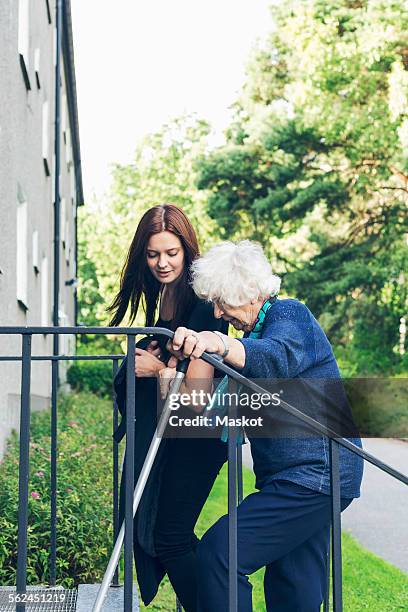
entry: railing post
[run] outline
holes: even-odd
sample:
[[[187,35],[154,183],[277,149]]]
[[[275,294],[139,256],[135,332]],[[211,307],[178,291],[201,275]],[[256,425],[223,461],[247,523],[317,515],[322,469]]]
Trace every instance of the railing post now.
[[[334,440],[330,438],[329,442],[330,452],[331,499],[332,544],[332,578],[333,600],[333,608],[334,612],[342,612],[342,561],[341,538],[341,509],[339,459],[339,444]]]
[[[30,334],[23,334],[22,341],[21,395],[20,427],[19,464],[19,495],[18,528],[17,569],[17,580],[16,589],[17,593],[25,593],[26,589],[27,571],[27,544],[28,510],[29,470],[30,415],[30,388],[31,366],[31,348],[32,338]],[[19,612],[26,610],[25,603],[18,603],[15,609]]]
[[[238,607],[237,594],[237,447],[237,428],[233,426],[228,426],[228,511],[229,543],[229,612],[237,612]],[[237,382],[230,378],[228,380],[228,390],[230,394],[231,402],[228,411],[228,417],[232,418],[236,418],[237,406],[234,398],[237,393]]]
[[[238,506],[242,502],[243,498],[243,468],[242,447],[242,443],[237,446],[237,472],[238,472],[237,476],[238,498]]]
[[[50,586],[56,585],[56,560],[57,538],[57,418],[58,420],[57,409],[58,381],[59,371],[59,363],[56,359],[51,362],[52,383],[51,392],[51,456],[50,469],[51,473],[50,480],[50,519],[51,523],[50,544],[51,551],[50,556]],[[58,353],[58,342],[54,352]],[[58,338],[56,334],[53,339]]]
[[[119,507],[118,476],[119,465],[118,456],[118,449],[119,445],[114,438],[112,450],[113,452],[113,545],[114,547],[119,531]],[[113,412],[113,433],[115,432],[118,426],[118,407],[116,399],[116,394],[114,388],[114,382],[118,369],[118,359],[112,359],[112,390]],[[116,587],[119,586],[119,566],[118,564],[113,578],[112,585]]]
[[[126,382],[126,460],[125,479],[126,483],[125,488],[126,492],[125,499],[125,520],[124,553],[124,612],[132,612],[133,586],[133,495],[135,483],[134,480],[134,454],[135,432],[135,336],[132,334],[127,334],[127,359]]]
[[[325,595],[323,603],[323,612],[329,612],[330,600],[330,568],[331,570],[330,563],[330,554],[331,552],[330,541],[329,539],[329,544],[326,556],[326,586]]]
[[[53,287],[53,326],[59,327],[60,291],[60,238],[61,220],[60,201],[61,131],[61,53],[63,17],[62,13],[64,0],[55,0],[55,77],[54,81],[55,95],[55,119],[54,142],[54,157],[55,161],[54,176],[54,264]],[[56,547],[57,503],[57,413],[56,399],[58,380],[58,371],[59,365],[58,361],[52,361],[52,395],[51,420],[51,531],[50,585],[54,586],[56,582]],[[53,335],[53,356],[59,356],[59,333]]]

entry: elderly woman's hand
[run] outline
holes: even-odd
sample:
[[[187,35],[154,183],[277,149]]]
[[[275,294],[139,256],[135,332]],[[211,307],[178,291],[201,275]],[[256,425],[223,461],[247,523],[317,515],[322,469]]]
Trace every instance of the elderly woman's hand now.
[[[168,341],[167,348],[178,360],[189,356],[192,360],[200,358],[203,352],[218,353],[223,353],[222,341],[217,335],[212,332],[208,331],[197,332],[193,330],[184,327],[180,327],[176,329],[173,339]],[[174,365],[174,360],[170,360],[169,365]]]

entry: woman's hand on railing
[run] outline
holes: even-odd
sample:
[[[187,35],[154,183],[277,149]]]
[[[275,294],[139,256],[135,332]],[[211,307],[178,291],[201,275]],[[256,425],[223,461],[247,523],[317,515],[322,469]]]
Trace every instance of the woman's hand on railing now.
[[[223,354],[224,348],[221,340],[217,335],[210,331],[197,332],[193,330],[184,327],[180,327],[176,329],[173,339],[168,341],[167,347],[170,352],[179,359],[190,357],[191,360],[199,359],[204,352],[219,354]]]
[[[192,360],[198,360],[202,356],[203,352],[210,353],[221,356],[228,365],[242,369],[245,365],[246,358],[244,345],[237,339],[221,334],[222,338],[216,333],[212,331],[207,331],[197,332],[184,327],[178,327],[175,332],[173,339],[169,340],[167,344],[167,350],[179,359],[188,357]]]
[[[149,345],[146,350],[139,348],[135,348],[135,373],[138,378],[149,377],[156,377],[160,371],[166,367],[164,363],[159,358],[161,354],[161,350],[157,345],[157,341],[152,341]]]

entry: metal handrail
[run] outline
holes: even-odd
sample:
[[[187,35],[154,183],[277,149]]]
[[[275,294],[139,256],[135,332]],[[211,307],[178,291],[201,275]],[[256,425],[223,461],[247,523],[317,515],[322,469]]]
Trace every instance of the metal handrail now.
[[[19,484],[19,519],[18,540],[17,591],[24,592],[26,588],[28,482],[30,403],[30,361],[88,360],[109,359],[113,361],[113,375],[117,370],[118,361],[125,355],[71,355],[31,355],[31,335],[89,334],[126,335],[128,339],[126,396],[127,400],[126,423],[126,449],[132,457],[134,452],[134,428],[135,400],[133,366],[135,355],[135,336],[153,334],[172,338],[174,333],[166,328],[150,327],[37,327],[0,327],[0,334],[22,335],[22,356],[0,356],[0,361],[22,361]],[[333,609],[337,612],[342,610],[340,478],[339,473],[339,448],[341,445],[408,486],[408,477],[307,415],[285,401],[280,400],[280,407],[287,413],[295,417],[315,432],[329,438],[330,456],[332,539]],[[231,427],[228,448],[228,506],[230,522],[229,551],[230,558],[229,585],[229,610],[233,612],[237,610],[237,582],[236,578],[237,530],[237,504],[242,498],[242,479],[238,484],[238,497],[236,486],[238,474],[237,465],[242,465],[242,458],[236,444],[236,430]],[[132,512],[133,500],[134,464],[130,460],[126,464],[125,537],[125,587],[124,612],[131,612],[133,588],[133,517]],[[270,392],[243,376],[211,354],[203,353],[202,359],[230,377],[232,385],[239,383],[255,392],[273,396]],[[117,472],[114,476],[115,502],[117,505]],[[56,430],[52,436],[52,448],[56,454]],[[56,389],[53,377],[53,404],[56,409]],[[114,399],[114,424],[117,423],[117,406]],[[55,542],[56,525],[52,525],[52,538]],[[25,610],[25,604],[17,604],[17,610]],[[115,531],[118,527],[117,516],[114,512]],[[117,570],[112,584],[118,584]],[[114,466],[119,467],[114,453]],[[114,450],[117,454],[117,445],[114,441]]]
[[[165,328],[145,327],[124,328],[110,327],[103,328],[78,326],[80,327],[0,327],[0,334],[27,334],[31,335],[42,334],[61,334],[72,335],[77,334],[138,335],[163,335],[171,339],[175,333]],[[281,399],[279,404],[287,412],[307,425],[317,433],[332,439],[342,446],[348,449],[405,484],[408,485],[408,477],[365,451],[347,439],[340,436],[336,432],[303,413],[298,409]],[[272,394],[267,390],[247,378],[209,353],[203,353],[202,359],[239,383],[258,393]],[[100,359],[105,358],[104,356],[60,356],[60,360]],[[52,356],[33,356],[32,360],[52,360],[57,358]],[[0,356],[0,361],[21,360],[21,357],[6,357]],[[106,359],[123,358],[125,355],[109,355]]]

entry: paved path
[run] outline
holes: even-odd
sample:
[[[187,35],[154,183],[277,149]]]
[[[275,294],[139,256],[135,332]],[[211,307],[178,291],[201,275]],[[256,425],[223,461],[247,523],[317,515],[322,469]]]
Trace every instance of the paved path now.
[[[365,461],[365,466],[361,497],[353,502],[342,514],[342,526],[356,537],[362,545],[384,559],[408,573],[408,487],[384,473],[374,466]],[[408,473],[408,443],[403,441],[387,439],[364,439],[363,444],[365,450],[403,473]],[[252,459],[250,453],[250,444],[244,444],[243,461],[246,466],[252,469]]]
[[[360,542],[364,546],[379,556],[408,573],[408,487],[378,469],[369,463],[365,463],[361,497],[353,502],[344,512],[342,516],[343,527],[352,533]],[[408,443],[403,441],[387,439],[364,439],[363,443],[364,449],[401,472],[408,473]]]

